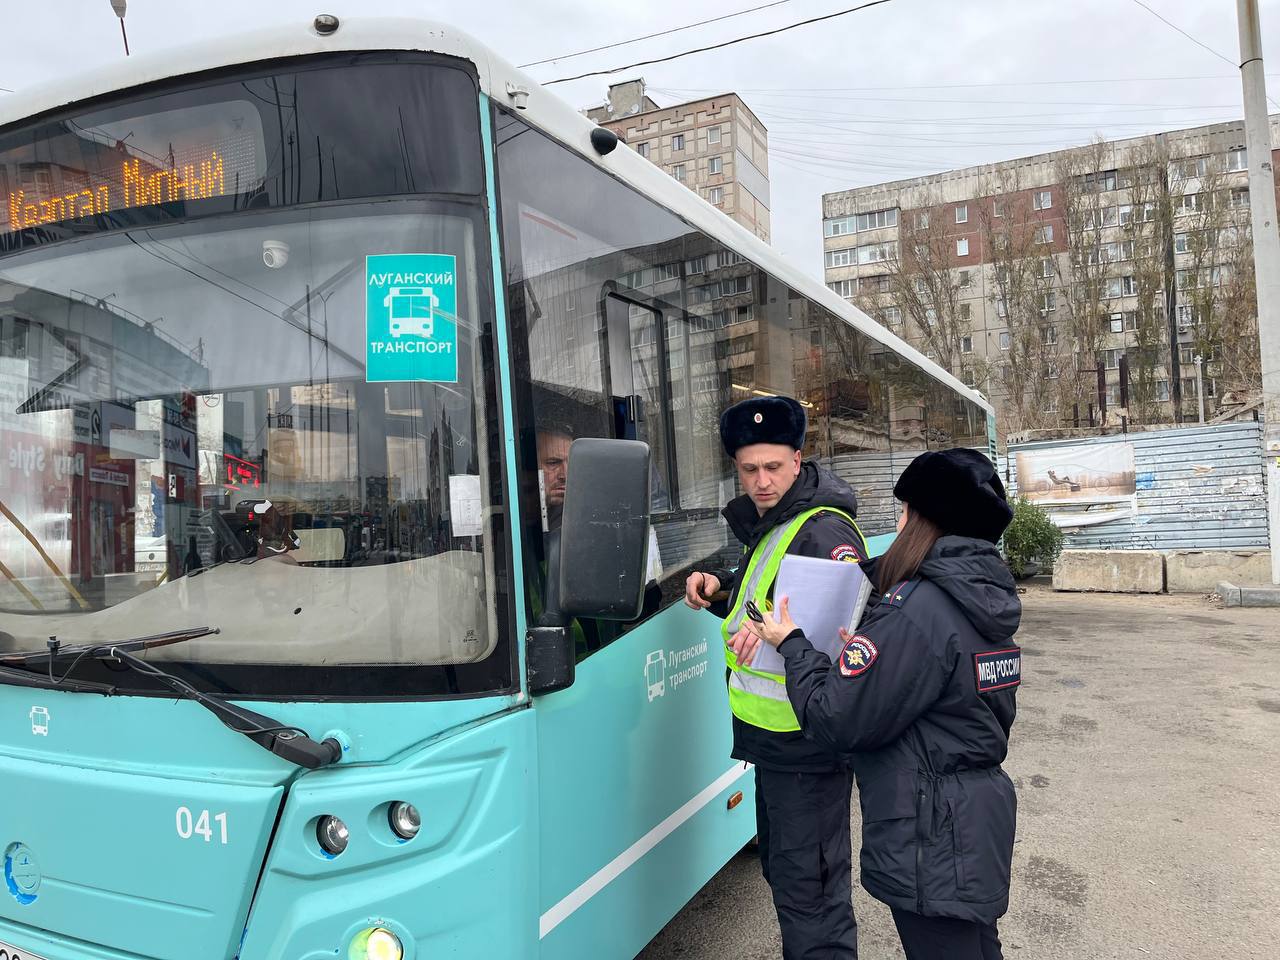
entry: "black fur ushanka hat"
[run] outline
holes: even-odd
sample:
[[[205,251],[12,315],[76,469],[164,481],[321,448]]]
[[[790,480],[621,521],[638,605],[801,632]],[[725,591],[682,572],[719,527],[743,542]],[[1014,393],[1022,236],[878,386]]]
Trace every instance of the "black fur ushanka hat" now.
[[[1012,519],[1004,488],[992,461],[976,450],[964,447],[923,453],[912,461],[903,472],[892,491],[895,497],[939,526],[944,533],[997,542]]]
[[[779,396],[750,398],[731,406],[722,413],[720,420],[720,432],[725,451],[732,459],[740,448],[759,443],[783,444],[798,450],[803,449],[807,428],[807,417],[801,404],[792,398]]]

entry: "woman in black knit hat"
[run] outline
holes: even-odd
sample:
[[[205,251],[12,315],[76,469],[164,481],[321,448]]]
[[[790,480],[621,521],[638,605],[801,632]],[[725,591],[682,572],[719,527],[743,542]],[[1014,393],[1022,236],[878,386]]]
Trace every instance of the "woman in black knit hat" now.
[[[748,624],[755,637],[778,647],[785,659],[788,695],[806,736],[852,757],[863,812],[862,883],[869,893],[891,907],[908,960],[995,960],[1002,957],[996,922],[1007,911],[1016,808],[1015,789],[1000,765],[1005,758],[1021,672],[1020,651],[1013,641],[1022,612],[1014,582],[995,545],[1013,516],[992,462],[975,450],[957,449],[922,454],[905,469],[893,492],[903,504],[897,539],[884,555],[864,566],[880,591],[880,601],[869,609],[854,634],[841,633],[844,645],[834,665],[792,623],[784,596],[775,619]]]

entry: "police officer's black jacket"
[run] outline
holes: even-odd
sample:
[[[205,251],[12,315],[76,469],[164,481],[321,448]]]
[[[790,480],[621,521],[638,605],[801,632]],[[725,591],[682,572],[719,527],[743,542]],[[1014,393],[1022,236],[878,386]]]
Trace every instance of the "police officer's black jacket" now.
[[[778,648],[785,658],[788,694],[806,735],[833,751],[850,754],[857,779],[863,817],[862,884],[871,894],[889,905],[923,914],[992,923],[1007,910],[1016,807],[1014,787],[999,765],[1005,759],[1022,665],[1013,639],[1022,611],[1012,578],[991,542],[948,535],[937,542],[922,565],[917,578],[904,584],[881,584],[881,600],[868,611],[834,665],[796,630]],[[874,580],[874,563],[864,565]]]
[[[743,559],[736,571],[710,570],[730,593],[728,603],[712,605],[711,612],[722,618],[726,617],[736,599],[740,576],[745,569],[746,557],[773,529],[816,507],[834,507],[856,517],[857,498],[848,484],[817,463],[805,460],[792,487],[762,518],[748,496],[742,495],[729,502],[722,512],[731,530],[745,548]],[[847,765],[827,748],[812,741],[799,732],[782,733],[765,730],[743,722],[735,716],[733,720],[734,745],[731,757],[772,769],[799,772],[829,772]],[[833,559],[864,558],[865,543],[860,534],[836,513],[822,513],[807,521],[788,548],[787,554]]]

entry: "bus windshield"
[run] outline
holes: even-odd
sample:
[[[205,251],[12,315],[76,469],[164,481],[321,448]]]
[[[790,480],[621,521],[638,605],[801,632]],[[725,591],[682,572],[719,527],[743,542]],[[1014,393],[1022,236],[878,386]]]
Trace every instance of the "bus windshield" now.
[[[491,354],[492,310],[481,198],[428,180],[335,203],[286,204],[264,184],[281,173],[279,158],[252,156],[257,133],[246,141],[238,165],[253,181],[236,189],[269,199],[229,215],[203,218],[198,201],[177,218],[164,202],[127,209],[126,228],[110,230],[112,213],[72,222],[56,206],[36,207],[64,220],[24,227],[35,240],[0,258],[0,652],[41,648],[50,635],[69,644],[156,634],[199,623],[221,632],[148,653],[193,684],[222,693],[269,697],[467,695],[509,687],[510,660],[497,588],[506,551],[497,507],[502,488]],[[248,113],[243,129],[280,121],[273,107]],[[480,165],[479,133],[452,146]],[[284,83],[296,112],[308,77]],[[329,85],[359,99],[358,66],[345,83]],[[284,126],[307,136],[306,120],[283,117]],[[136,682],[128,675],[112,674],[117,687]],[[90,663],[76,677],[94,679]]]

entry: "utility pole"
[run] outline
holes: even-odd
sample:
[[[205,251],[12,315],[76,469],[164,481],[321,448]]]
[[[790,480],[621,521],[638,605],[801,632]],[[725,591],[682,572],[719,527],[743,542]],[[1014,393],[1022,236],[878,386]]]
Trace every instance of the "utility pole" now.
[[[1194,361],[1196,369],[1196,384],[1199,415],[1199,423],[1204,425],[1205,419],[1205,408],[1203,384],[1203,356],[1197,353],[1194,357]]]
[[[1267,107],[1259,14],[1256,0],[1237,0],[1252,228],[1257,294],[1264,422],[1264,453],[1268,495],[1268,522],[1272,583],[1280,586],[1280,232],[1278,228],[1269,116]]]
[[[125,24],[125,19],[127,4],[127,0],[111,0],[111,4],[113,11],[119,19],[126,56],[130,55]]]

